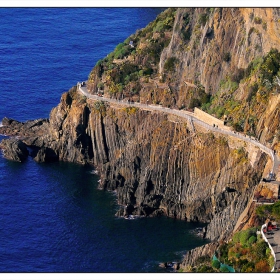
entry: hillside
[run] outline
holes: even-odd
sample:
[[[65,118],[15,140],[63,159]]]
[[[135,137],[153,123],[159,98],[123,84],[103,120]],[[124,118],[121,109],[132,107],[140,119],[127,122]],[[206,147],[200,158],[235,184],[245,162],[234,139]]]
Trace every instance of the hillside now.
[[[143,29],[139,30],[117,46],[114,52],[98,62],[89,75],[88,87],[91,92],[101,91],[107,96],[157,104],[161,104],[166,107],[170,107],[191,109],[195,107],[199,107],[219,118],[223,118],[238,131],[243,131],[249,135],[255,136],[265,143],[269,143],[278,151],[278,140],[280,133],[278,129],[278,110],[280,77],[279,70],[280,10],[276,8],[171,8],[160,14],[156,20]],[[133,48],[128,44],[133,41]]]
[[[192,222],[204,222],[203,237],[209,239],[209,244],[189,252],[183,263],[184,268],[203,255],[212,255],[221,243],[230,240],[236,231],[252,226],[257,226],[258,222],[254,214],[255,206],[253,199],[255,194],[269,192],[261,181],[271,166],[270,158],[263,151],[243,141],[212,132],[197,124],[194,129],[186,119],[168,113],[137,108],[132,105],[118,104],[87,98],[75,86],[62,95],[60,103],[50,112],[50,118],[21,123],[7,119],[3,120],[0,133],[16,136],[32,151],[31,156],[38,162],[59,160],[94,165],[100,176],[100,188],[116,192],[119,206],[116,215],[121,216],[135,215],[144,216],[154,216],[163,215]],[[156,20],[134,34],[118,45],[114,51],[98,61],[90,73],[86,84],[89,92],[114,99],[153,104],[190,111],[197,107],[222,120],[233,130],[255,138],[280,155],[279,103],[280,69],[280,8],[169,8],[159,15]],[[9,145],[9,141],[4,141],[1,146]]]

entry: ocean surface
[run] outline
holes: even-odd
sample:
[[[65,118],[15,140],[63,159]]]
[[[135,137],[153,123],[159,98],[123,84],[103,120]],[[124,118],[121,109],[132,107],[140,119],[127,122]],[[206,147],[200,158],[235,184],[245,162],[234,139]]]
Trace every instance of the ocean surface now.
[[[93,168],[67,163],[37,163],[30,159],[23,163],[18,163],[5,160],[0,153],[0,272],[167,272],[159,266],[159,262],[172,261],[180,261],[187,250],[206,243],[191,232],[199,225],[164,217],[156,218],[142,218],[131,220],[114,217],[117,209],[115,194],[97,189],[98,176],[92,173]],[[114,50],[115,46],[137,30],[144,27],[163,10],[159,8],[0,8],[0,119],[6,116],[21,121],[40,118],[48,118],[51,109],[59,103],[61,94],[69,89],[79,81],[85,81],[96,62]]]

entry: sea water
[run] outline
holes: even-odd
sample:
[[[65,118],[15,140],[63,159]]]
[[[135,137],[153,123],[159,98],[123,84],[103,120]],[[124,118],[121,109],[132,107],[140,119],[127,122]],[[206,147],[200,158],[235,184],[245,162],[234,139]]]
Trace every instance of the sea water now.
[[[0,272],[166,272],[158,266],[160,262],[181,260],[186,251],[206,243],[191,231],[196,227],[202,226],[165,217],[128,220],[114,216],[118,208],[115,194],[97,189],[99,176],[93,172],[93,167],[84,167],[76,164],[64,163],[36,163],[30,158],[24,163],[12,162],[4,159],[1,153],[0,163]],[[4,116],[22,121],[40,118],[48,118],[51,109],[58,104],[62,93],[66,91],[80,81],[86,80],[96,62],[114,50],[115,46],[137,30],[144,27],[164,9],[156,8],[0,8],[0,81],[1,85],[0,104],[0,121]]]

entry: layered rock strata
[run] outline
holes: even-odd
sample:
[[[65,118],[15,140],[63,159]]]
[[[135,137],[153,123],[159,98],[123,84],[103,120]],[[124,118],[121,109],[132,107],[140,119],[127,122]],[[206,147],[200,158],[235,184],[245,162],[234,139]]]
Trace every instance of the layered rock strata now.
[[[242,228],[247,221],[253,222],[252,214],[253,210],[252,202],[254,191],[260,180],[267,161],[267,155],[245,144],[218,134],[214,134],[197,127],[194,134],[185,120],[169,114],[147,111],[131,107],[115,106],[87,99],[76,92],[76,87],[63,94],[59,105],[51,111],[49,120],[42,119],[23,123],[8,119],[3,119],[0,133],[20,137],[22,142],[2,141],[2,148],[9,144],[13,155],[23,142],[30,148],[31,156],[38,162],[60,160],[93,165],[98,169],[101,178],[100,188],[116,191],[120,208],[117,215],[165,215],[189,221],[198,221],[207,223],[205,237],[214,240],[228,240],[235,230]],[[165,17],[133,36],[135,49],[120,59],[107,57],[96,66],[91,73],[87,84],[90,91],[94,92],[101,91],[106,96],[131,98],[136,101],[145,100],[165,106],[183,108],[190,108],[192,101],[198,99],[202,102],[207,94],[213,98],[211,105],[214,109],[220,104],[228,106],[228,118],[239,124],[239,128],[250,132],[263,143],[273,148],[280,155],[279,134],[279,94],[272,89],[270,93],[261,83],[254,91],[254,86],[259,80],[254,68],[247,70],[255,65],[273,48],[279,49],[280,28],[279,17],[280,13],[278,8],[182,8],[175,11],[167,11]],[[201,248],[188,252],[182,266],[186,267],[201,254],[211,255],[217,244],[213,243]],[[125,72],[128,76],[120,78],[119,74]],[[244,111],[252,114],[244,119]],[[6,152],[5,157],[11,158]]]
[[[52,110],[49,121],[33,121],[34,125],[30,126],[30,131],[26,128],[30,123],[20,123],[13,121],[4,122],[4,126],[0,128],[0,133],[12,132],[13,135],[22,136],[22,141],[32,149],[34,160],[41,161],[61,160],[85,164],[93,164],[99,171],[100,177],[100,188],[116,191],[120,208],[117,214],[121,216],[133,214],[146,216],[163,215],[180,219],[203,222],[208,224],[205,237],[214,240],[226,239],[232,232],[240,216],[252,199],[255,187],[262,177],[262,173],[268,157],[259,150],[255,151],[243,148],[244,143],[237,143],[232,139],[205,131],[197,125],[195,133],[191,132],[185,119],[169,114],[153,111],[142,110],[134,107],[114,106],[98,101],[83,98],[74,88],[70,92],[63,94],[60,104]],[[32,130],[35,130],[38,136],[34,137]]]

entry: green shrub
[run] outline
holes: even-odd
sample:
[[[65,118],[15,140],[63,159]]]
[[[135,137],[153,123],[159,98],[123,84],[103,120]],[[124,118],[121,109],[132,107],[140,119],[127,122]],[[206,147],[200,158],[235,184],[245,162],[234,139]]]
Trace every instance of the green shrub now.
[[[266,257],[266,250],[268,247],[267,243],[263,240],[262,240],[258,242],[257,242],[255,247],[254,249],[255,255],[257,260],[265,259]]]
[[[254,19],[254,23],[259,24],[263,23],[262,22],[262,19],[259,17],[255,17]]]
[[[238,132],[242,132],[243,130],[243,128],[241,124],[236,122],[232,125],[234,130]]]
[[[248,102],[250,102],[252,99],[256,94],[259,88],[259,85],[256,83],[255,83],[249,87],[248,96],[246,100]]]
[[[201,104],[209,103],[211,98],[211,95],[204,92],[204,93],[201,98]]]
[[[251,272],[253,272],[254,267],[254,263],[252,262],[248,262],[244,264],[243,263],[241,270],[242,273]]]
[[[224,92],[225,91],[229,93],[233,93],[238,87],[238,83],[234,81],[233,81],[229,78],[221,80],[220,85],[220,91]]]
[[[209,17],[208,18],[208,14],[204,13],[203,13],[199,15],[198,21],[200,25],[205,26],[206,23]]]
[[[221,118],[224,114],[225,112],[225,108],[221,106],[218,106],[216,109],[216,113],[215,113],[217,117],[217,118]]]
[[[95,101],[93,105],[95,110],[99,112],[103,115],[106,111],[106,104],[102,101]]]
[[[138,65],[137,65],[130,63],[126,63],[122,65],[121,70],[121,75],[126,76],[131,74],[132,73],[138,72],[139,68]]]
[[[127,44],[123,43],[121,43],[117,45],[113,53],[115,59],[121,59],[128,55],[131,51],[131,47]]]
[[[228,263],[228,253],[229,245],[225,243],[223,244],[219,247],[219,258],[221,262]]]
[[[256,242],[257,241],[257,237],[255,236],[251,236],[248,240],[247,244],[248,242],[248,246],[250,246]]]
[[[236,68],[232,75],[231,76],[231,80],[234,82],[239,83],[244,77],[244,71],[245,73],[244,69],[240,68]]]
[[[201,109],[206,112],[209,112],[210,110],[211,103],[210,102],[208,103],[204,103],[201,105]],[[280,137],[279,138],[280,140]]]
[[[240,242],[242,246],[243,244],[243,246],[247,244],[247,242],[251,236],[252,234],[250,230],[244,230],[240,232]],[[241,154],[242,152],[243,151],[238,152]]]
[[[250,241],[252,245],[257,239],[256,234],[256,228],[248,228],[250,229],[240,231],[239,240],[242,246],[247,245],[247,241],[248,243],[250,238],[252,239]],[[242,149],[238,149],[238,150],[240,154],[244,154],[245,152],[242,147]]]
[[[103,88],[104,90],[104,83],[103,82],[99,82],[97,86],[98,88],[102,90]]]
[[[136,113],[140,110],[138,109],[140,108],[132,106],[130,107],[125,107],[124,110],[128,115],[131,115]]]
[[[191,34],[192,34],[190,29],[188,28],[183,30],[182,30],[180,34],[181,34],[181,38],[185,41],[186,41],[190,40],[191,36]]]
[[[240,241],[240,233],[242,232],[236,232],[233,237],[233,242],[235,243],[239,243]]]
[[[248,77],[253,73],[258,70],[263,62],[263,58],[262,57],[258,57],[254,59],[254,60],[250,62],[247,68],[245,69],[244,74],[245,77]]]
[[[280,219],[280,201],[277,201],[277,202],[271,205],[264,205],[258,206],[256,210],[256,215],[257,213],[258,217],[265,219],[267,217],[272,215],[274,218],[279,219]]]
[[[280,201],[277,202],[272,205],[272,214],[274,218],[279,219],[280,219]]]
[[[272,210],[272,206],[270,205],[260,205],[262,206],[258,206],[256,209],[256,213],[259,218],[265,218],[269,215],[270,215]]]
[[[189,108],[192,109],[196,107],[200,107],[201,105],[201,101],[197,98],[191,98]]]
[[[197,269],[196,272],[200,273],[213,272],[214,272],[213,268],[211,266],[203,265]]]
[[[177,62],[177,58],[173,57],[170,57],[165,61],[164,68],[166,71],[173,71],[175,67],[175,63]]]
[[[151,68],[144,68],[143,71],[143,75],[149,76],[153,73],[153,69]]]
[[[216,268],[217,269],[221,268],[220,267],[220,262],[217,260],[213,260],[212,263],[212,267]]]
[[[278,50],[276,49],[271,49],[269,53],[265,56],[264,60],[260,67],[260,77],[262,81],[263,82],[268,81],[271,83],[273,83],[273,79],[275,75],[276,75],[280,68],[280,54]]]
[[[221,272],[225,273],[229,272],[228,268],[226,266],[222,266],[220,269]]]
[[[155,27],[154,26],[153,32],[160,32],[164,30],[165,28],[164,22],[160,21],[159,21]]]

